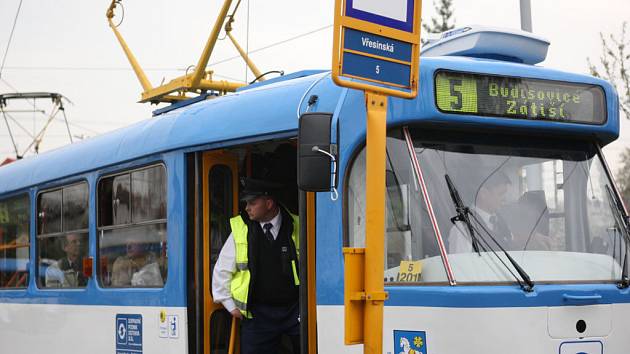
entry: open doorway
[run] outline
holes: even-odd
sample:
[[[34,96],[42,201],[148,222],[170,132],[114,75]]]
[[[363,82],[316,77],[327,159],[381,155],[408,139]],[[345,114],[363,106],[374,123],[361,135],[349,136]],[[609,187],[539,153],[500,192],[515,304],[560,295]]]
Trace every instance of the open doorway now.
[[[279,140],[246,145],[225,149],[203,152],[200,179],[202,199],[202,218],[198,221],[203,223],[203,236],[201,240],[203,255],[201,271],[203,284],[203,344],[203,354],[224,354],[239,353],[238,324],[232,320],[232,316],[219,304],[214,303],[211,290],[212,274],[221,250],[231,231],[229,220],[243,210],[244,206],[239,197],[242,187],[241,180],[246,177],[273,182],[282,186],[276,196],[278,202],[293,214],[298,215],[297,162],[297,153],[295,140]],[[288,339],[283,339],[283,353],[292,353]]]

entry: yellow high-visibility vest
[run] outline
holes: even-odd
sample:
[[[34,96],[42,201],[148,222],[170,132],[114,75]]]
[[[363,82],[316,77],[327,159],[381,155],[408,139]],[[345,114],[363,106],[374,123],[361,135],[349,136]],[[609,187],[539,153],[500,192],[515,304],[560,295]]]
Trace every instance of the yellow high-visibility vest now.
[[[248,266],[248,239],[247,241],[248,227],[240,215],[230,219],[232,234],[235,244],[236,271],[232,278],[230,290],[233,301],[244,317],[251,318],[251,315],[247,309],[247,302],[251,275]],[[296,253],[299,260],[299,220],[298,216],[289,213],[293,220],[293,229],[291,237],[295,245]],[[300,285],[297,269],[296,260],[291,260],[294,282],[296,286]]]

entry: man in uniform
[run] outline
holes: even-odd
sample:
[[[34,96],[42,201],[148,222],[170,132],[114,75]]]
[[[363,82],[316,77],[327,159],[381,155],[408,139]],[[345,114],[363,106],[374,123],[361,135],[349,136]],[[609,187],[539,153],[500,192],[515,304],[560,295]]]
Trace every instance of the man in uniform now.
[[[235,318],[242,319],[241,334],[241,354],[265,353],[277,353],[282,335],[288,335],[291,341],[294,353],[299,353],[298,257],[299,253],[299,232],[298,217],[290,213],[279,203],[275,196],[281,186],[265,181],[246,178],[241,200],[246,202],[245,213],[230,219],[231,233],[221,251],[213,273],[212,288],[214,301],[222,304]]]

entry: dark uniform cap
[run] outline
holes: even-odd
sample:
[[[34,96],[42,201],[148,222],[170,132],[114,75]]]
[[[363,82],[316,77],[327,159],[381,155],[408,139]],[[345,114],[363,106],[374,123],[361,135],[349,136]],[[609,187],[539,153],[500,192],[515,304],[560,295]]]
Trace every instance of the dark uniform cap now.
[[[240,201],[250,201],[259,197],[266,196],[272,197],[276,195],[279,190],[281,189],[282,185],[275,183],[267,181],[250,178],[243,178],[241,181],[244,186],[241,196]]]

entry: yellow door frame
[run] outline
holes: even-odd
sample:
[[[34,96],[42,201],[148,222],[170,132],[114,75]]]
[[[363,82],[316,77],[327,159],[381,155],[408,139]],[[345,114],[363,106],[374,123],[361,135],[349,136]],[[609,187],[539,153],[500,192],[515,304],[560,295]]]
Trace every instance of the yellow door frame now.
[[[221,165],[227,166],[231,170],[232,174],[233,207],[232,214],[235,215],[238,213],[238,161],[237,156],[224,150],[218,150],[203,153],[202,158],[202,177],[203,217],[203,295],[204,350],[204,354],[210,354],[210,321],[211,317],[214,312],[223,308],[221,304],[215,304],[212,297],[211,285],[212,281],[212,274],[210,274],[210,251],[212,235],[211,234],[211,213],[210,211],[211,205],[209,185],[209,172],[214,166]],[[236,353],[235,348],[235,343],[236,321],[232,321],[230,340],[229,354]]]
[[[210,254],[211,236],[210,189],[209,172],[214,166],[221,165],[227,166],[232,172],[233,208],[233,215],[238,214],[238,160],[236,155],[224,150],[203,152],[202,159],[202,186],[201,190],[203,206],[202,210],[203,226],[203,300],[204,331],[203,338],[204,354],[210,354],[210,318],[214,312],[224,307],[213,302],[211,287],[212,274],[210,274]],[[315,193],[306,193],[307,248],[308,260],[307,266],[308,282],[302,283],[308,286],[307,294],[308,308],[308,354],[317,354],[317,319],[316,296],[316,241]],[[238,347],[235,334],[237,321],[233,321],[231,331],[228,354],[238,353]]]

